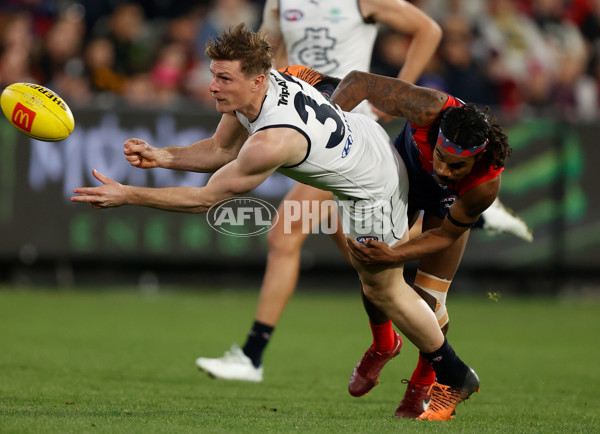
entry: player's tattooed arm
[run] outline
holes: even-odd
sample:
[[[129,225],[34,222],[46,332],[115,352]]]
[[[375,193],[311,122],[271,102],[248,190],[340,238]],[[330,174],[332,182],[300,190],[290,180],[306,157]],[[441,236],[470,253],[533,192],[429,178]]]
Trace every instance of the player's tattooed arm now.
[[[344,110],[350,111],[363,100],[368,99],[376,108],[390,115],[403,117],[415,125],[424,125],[434,120],[443,108],[448,98],[447,94],[431,89],[414,85],[402,80],[359,71],[352,71],[341,82],[332,96],[332,100]]]

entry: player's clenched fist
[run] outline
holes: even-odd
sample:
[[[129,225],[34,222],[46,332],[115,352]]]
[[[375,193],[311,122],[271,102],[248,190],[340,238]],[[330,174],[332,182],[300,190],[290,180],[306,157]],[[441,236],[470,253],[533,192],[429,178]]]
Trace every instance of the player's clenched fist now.
[[[132,138],[124,142],[124,153],[127,159],[130,163],[133,166],[141,168],[152,168],[159,167],[162,154],[161,148],[156,148],[150,145],[142,139]]]

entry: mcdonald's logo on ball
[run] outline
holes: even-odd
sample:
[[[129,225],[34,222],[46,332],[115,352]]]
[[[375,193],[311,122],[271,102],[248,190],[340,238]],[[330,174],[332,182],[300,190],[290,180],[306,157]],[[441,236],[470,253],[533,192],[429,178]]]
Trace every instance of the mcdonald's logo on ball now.
[[[24,106],[18,101],[13,112],[12,122],[16,127],[25,131],[31,134],[31,130],[36,114],[37,113],[29,109]]]
[[[74,120],[72,112],[66,102],[54,92],[40,85],[29,83],[15,83],[6,87],[0,96],[0,105],[5,116],[18,130],[29,136],[39,140],[48,141],[58,141],[67,138],[74,129]]]

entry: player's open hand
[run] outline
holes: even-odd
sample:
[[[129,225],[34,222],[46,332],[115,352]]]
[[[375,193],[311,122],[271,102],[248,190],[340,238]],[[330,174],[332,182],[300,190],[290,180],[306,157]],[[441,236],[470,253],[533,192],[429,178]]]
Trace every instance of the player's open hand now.
[[[142,139],[132,138],[124,142],[124,154],[131,165],[140,168],[151,168],[160,167],[161,150],[150,145]]]
[[[359,244],[352,237],[346,237],[347,245],[351,255],[358,261],[367,266],[383,266],[398,265],[398,264],[393,255],[392,249],[386,243],[370,240],[364,245]]]
[[[82,187],[76,188],[72,191],[79,196],[70,197],[72,202],[76,202],[89,203],[93,208],[97,209],[122,206],[125,202],[125,189],[123,185],[103,175],[94,168],[92,171],[93,176],[100,181],[103,185],[99,187]]]

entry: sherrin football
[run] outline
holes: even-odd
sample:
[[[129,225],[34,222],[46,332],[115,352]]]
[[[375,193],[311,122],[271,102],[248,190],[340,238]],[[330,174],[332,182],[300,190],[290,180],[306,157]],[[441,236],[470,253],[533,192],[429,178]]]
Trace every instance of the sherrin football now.
[[[71,111],[67,104],[54,92],[40,85],[28,83],[14,83],[4,89],[0,97],[0,105],[5,116],[17,129],[29,136],[42,141],[58,141],[67,138],[74,129],[74,119]]]

